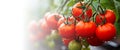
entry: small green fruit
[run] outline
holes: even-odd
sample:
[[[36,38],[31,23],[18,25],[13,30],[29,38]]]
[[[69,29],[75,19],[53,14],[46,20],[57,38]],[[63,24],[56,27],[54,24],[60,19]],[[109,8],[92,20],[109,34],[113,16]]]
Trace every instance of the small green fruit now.
[[[70,50],[81,50],[82,46],[80,42],[74,40],[70,42],[68,47],[69,49]]]

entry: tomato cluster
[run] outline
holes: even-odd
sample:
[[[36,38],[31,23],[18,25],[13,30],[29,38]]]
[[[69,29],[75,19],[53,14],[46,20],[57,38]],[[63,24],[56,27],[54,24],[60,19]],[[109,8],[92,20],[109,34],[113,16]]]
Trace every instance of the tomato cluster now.
[[[81,50],[82,46],[88,47],[88,43],[89,44],[93,46],[98,46],[104,44],[104,42],[112,40],[116,35],[116,29],[114,25],[116,18],[115,14],[112,10],[108,9],[105,10],[104,13],[100,13],[102,12],[96,14],[96,16],[93,16],[93,11],[91,5],[87,4],[83,2],[79,3],[81,2],[79,2],[75,4],[72,9],[72,16],[67,17],[63,16],[58,13],[48,13],[43,17],[45,18],[40,19],[38,26],[38,29],[41,30],[37,32],[41,33],[38,35],[42,35],[42,32],[46,37],[46,35],[50,35],[51,31],[54,30],[58,30],[59,34],[62,38],[63,43],[71,50]],[[95,21],[91,19],[92,18],[96,19],[95,20]],[[42,36],[37,37],[39,38]]]
[[[114,25],[116,18],[115,14],[112,10],[108,9],[105,10],[104,13],[97,14],[95,17],[96,17],[95,20],[96,21],[94,21],[90,19],[94,17],[91,15],[93,15],[91,6],[84,5],[85,4],[83,3],[82,3],[83,5],[81,5],[82,4],[78,2],[78,3],[75,4],[72,9],[72,14],[73,16],[66,18],[64,17],[60,18],[60,20],[58,22],[59,27],[58,28],[59,33],[61,36],[63,40],[63,43],[71,50],[74,46],[71,47],[71,45],[75,45],[77,49],[77,44],[75,43],[79,43],[80,44],[79,46],[80,48],[80,45],[85,45],[80,42],[84,39],[87,43],[93,46],[98,46],[104,44],[104,42],[112,40],[116,35],[116,29]],[[85,8],[86,10],[84,13]],[[84,8],[81,7],[84,6]],[[74,43],[76,44],[73,44]]]

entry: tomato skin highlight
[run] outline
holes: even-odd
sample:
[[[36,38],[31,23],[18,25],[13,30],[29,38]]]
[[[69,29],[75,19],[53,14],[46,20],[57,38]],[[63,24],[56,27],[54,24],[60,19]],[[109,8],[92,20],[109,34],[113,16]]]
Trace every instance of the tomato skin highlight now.
[[[108,41],[113,39],[116,35],[116,29],[114,25],[110,23],[107,23],[103,25],[99,25],[96,30],[96,35],[98,38],[99,39],[102,41]]]
[[[57,26],[58,20],[63,16],[57,13],[52,13],[54,14],[49,14],[46,18],[47,23],[48,25],[51,29],[55,29],[55,30],[59,27]]]
[[[72,9],[72,14],[78,21],[81,20],[77,18],[82,14],[83,8],[79,8],[77,7],[82,7],[82,6],[79,2],[75,4]],[[84,13],[86,13],[88,18],[92,17],[92,8],[89,6],[86,12]],[[84,16],[86,15],[82,15],[83,20],[85,17]],[[84,4],[83,1],[82,4]],[[88,6],[84,7],[87,8],[87,7]]]
[[[114,24],[116,19],[115,13],[111,10],[107,9],[105,12],[105,14],[101,14],[96,16],[96,22],[97,24],[101,24],[102,22],[103,19],[104,21],[104,17],[106,19],[106,23],[110,23]],[[100,18],[101,15],[102,19],[102,21]]]
[[[81,36],[79,37],[85,38],[92,37],[95,33],[96,28],[96,24],[92,21],[86,22],[81,21],[77,23],[75,31],[76,31],[76,36]]]
[[[75,25],[73,24],[66,24],[62,23],[58,29],[59,30],[59,34],[63,37],[62,38],[70,39],[74,39],[75,35],[74,36],[75,32]]]

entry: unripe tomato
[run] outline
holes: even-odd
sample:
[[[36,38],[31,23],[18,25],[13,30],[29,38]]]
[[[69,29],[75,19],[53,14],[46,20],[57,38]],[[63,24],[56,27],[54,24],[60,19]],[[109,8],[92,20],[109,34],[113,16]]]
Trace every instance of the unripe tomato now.
[[[103,44],[104,42],[100,40],[95,36],[94,37],[88,38],[87,37],[87,41],[90,45],[95,46],[99,46]]]
[[[48,26],[52,29],[57,29],[58,28],[57,25],[58,20],[62,17],[62,15],[55,13],[48,15],[48,17],[46,19]]]
[[[96,24],[92,21],[87,22],[79,21],[76,26],[75,32],[76,30],[76,36],[79,36],[83,38],[87,38],[93,36],[95,32],[96,28]]]
[[[71,41],[74,39],[70,39],[62,38],[63,44],[68,47],[68,45],[70,42]]]
[[[72,40],[69,44],[68,49],[71,50],[81,50],[82,46],[81,43],[74,40]]]
[[[45,19],[40,19],[39,24],[39,29],[43,32],[47,34],[50,34],[51,30],[47,23]]]
[[[63,38],[72,39],[76,36],[74,35],[75,33],[75,25],[73,24],[68,24],[62,23],[58,29],[59,31],[59,33]]]
[[[99,25],[96,30],[96,35],[98,38],[99,39],[103,41],[108,41],[113,39],[116,35],[116,29],[114,25],[110,23],[107,23],[103,25]]]
[[[77,18],[82,14],[83,10],[84,9],[79,7],[84,7],[79,3],[81,2],[79,2],[75,4],[72,9],[72,15],[76,18],[78,19],[76,20],[80,20]],[[88,18],[90,18],[92,15],[92,9],[89,5],[88,9],[86,4],[85,8],[87,8],[87,11],[85,12]],[[82,15],[83,20],[84,18],[84,16],[86,15]],[[83,1],[82,4],[84,5]]]
[[[116,19],[115,13],[111,10],[107,9],[104,14],[97,15],[96,18],[96,22],[97,24],[101,24],[102,20],[106,19],[106,23],[110,23],[114,24]],[[102,19],[101,21],[100,17],[101,15]]]

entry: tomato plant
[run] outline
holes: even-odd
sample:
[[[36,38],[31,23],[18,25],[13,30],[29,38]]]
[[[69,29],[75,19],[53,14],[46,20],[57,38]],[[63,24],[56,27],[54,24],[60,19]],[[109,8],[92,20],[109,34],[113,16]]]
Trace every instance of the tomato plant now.
[[[115,14],[112,10],[108,9],[105,11],[105,13],[97,15],[96,18],[96,23],[99,24],[103,21],[102,20],[107,20],[106,21],[107,23],[111,23],[114,24],[116,20],[116,18]],[[100,17],[100,15],[102,19],[101,21]]]
[[[47,40],[47,43],[50,48],[51,46],[51,45],[55,47],[52,47],[52,50],[56,50],[54,48],[60,48],[61,42],[70,50],[90,50],[90,45],[93,46],[100,46],[106,42],[106,41],[110,41],[114,39],[116,37],[117,39],[120,30],[119,28],[120,24],[120,2],[117,0],[109,0],[111,1],[105,0],[63,0],[57,1],[60,3],[56,3],[52,2],[53,0],[49,3],[55,6],[51,7],[48,8],[50,8],[48,13],[45,13],[45,14],[42,19],[42,20],[39,21],[38,26],[35,22],[32,27],[36,27],[34,28],[33,29],[35,33],[42,31],[41,34],[36,34],[34,37],[36,38],[38,35],[38,39],[39,38],[44,36]],[[43,34],[47,34],[47,36],[45,35],[41,35]],[[37,26],[38,27],[40,28],[38,30]],[[65,50],[67,49],[62,49]],[[57,2],[56,0],[55,2]],[[57,47],[58,46],[60,47]]]
[[[72,15],[79,20],[80,19],[78,19],[81,14],[83,19],[84,18],[86,18],[84,16],[86,15],[82,14],[83,11],[86,7],[87,9],[87,11],[85,13],[87,14],[88,18],[92,17],[92,10],[90,6],[87,8],[87,4],[86,6],[85,3],[82,2],[82,3],[79,2],[75,4],[72,9]]]

